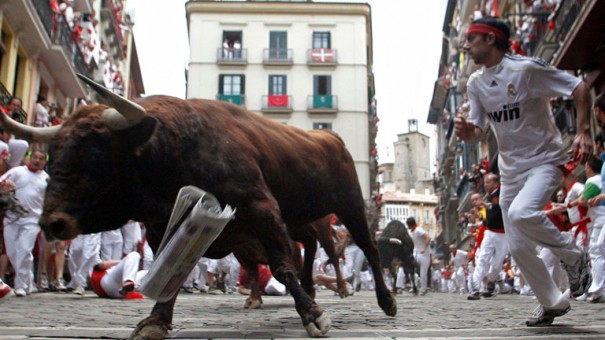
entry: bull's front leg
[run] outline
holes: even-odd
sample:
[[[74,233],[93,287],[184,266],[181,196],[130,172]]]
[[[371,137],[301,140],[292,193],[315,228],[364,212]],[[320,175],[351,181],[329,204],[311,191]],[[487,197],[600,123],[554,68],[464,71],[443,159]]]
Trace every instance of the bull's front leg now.
[[[295,307],[309,336],[313,337],[317,337],[325,335],[331,327],[331,320],[308,294],[301,287],[297,273],[295,263],[300,263],[300,252],[297,252],[298,256],[296,260],[293,257],[292,243],[289,238],[276,205],[272,204],[275,200],[269,199],[268,201],[258,202],[252,220],[256,220],[255,226],[258,235],[263,235],[259,240],[263,245],[267,252],[270,266],[273,276],[288,289],[295,301]]]
[[[178,294],[174,294],[176,295],[169,301],[161,303],[159,302],[155,304],[151,313],[148,317],[139,322],[129,338],[131,340],[157,340],[164,339],[167,337],[169,330],[172,330],[172,322],[174,305]]]
[[[260,309],[263,302],[260,289],[259,288],[259,276],[258,267],[256,264],[252,265],[245,264],[243,268],[247,271],[250,287],[250,294],[246,300],[244,306],[245,309]]]

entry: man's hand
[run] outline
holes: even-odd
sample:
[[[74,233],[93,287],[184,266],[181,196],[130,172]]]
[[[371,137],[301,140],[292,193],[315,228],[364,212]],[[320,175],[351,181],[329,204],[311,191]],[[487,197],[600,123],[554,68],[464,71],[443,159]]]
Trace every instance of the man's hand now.
[[[589,132],[577,132],[574,138],[571,148],[568,152],[570,155],[572,161],[582,164],[586,163],[594,154],[594,150],[593,141]]]
[[[466,118],[459,114],[454,117],[454,124],[455,132],[459,139],[466,141],[472,141],[476,139],[476,133],[475,129],[476,129],[475,125],[467,121]]]

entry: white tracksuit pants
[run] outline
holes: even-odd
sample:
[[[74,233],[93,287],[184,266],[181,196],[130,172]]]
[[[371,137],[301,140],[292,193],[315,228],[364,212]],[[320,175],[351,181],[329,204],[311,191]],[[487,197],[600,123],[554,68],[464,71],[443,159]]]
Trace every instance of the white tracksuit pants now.
[[[107,295],[112,298],[124,298],[119,292],[125,281],[129,280],[135,282],[135,288],[138,289],[140,280],[148,271],[139,271],[140,254],[136,252],[132,252],[127,255],[116,265],[108,269],[101,280],[101,286]]]
[[[430,262],[430,255],[428,251],[423,254],[419,252],[414,252],[415,259],[418,264],[420,268],[420,288],[419,293],[423,293],[427,291],[427,279]]]
[[[561,233],[547,217],[543,211],[553,192],[559,187],[562,177],[561,172],[556,165],[547,164],[534,167],[522,173],[515,174],[511,177],[503,176],[501,183],[500,205],[503,211],[503,218],[510,252],[526,280],[534,292],[540,304],[547,309],[557,309],[569,306],[568,298],[563,295],[555,283],[542,260],[537,255],[537,245],[548,248],[566,264],[572,265],[580,259],[581,251],[576,245],[572,236],[566,233]]]
[[[589,247],[589,251],[592,265],[592,283],[588,292],[600,296],[605,295],[605,229],[602,224],[596,225],[595,223],[592,230]]]
[[[69,285],[74,289],[78,287],[87,288],[87,278],[94,265],[100,261],[100,250],[101,236],[99,232],[94,234],[81,234],[71,241],[69,248],[68,266],[71,276],[71,281]]]
[[[4,239],[7,255],[15,271],[14,289],[22,289],[27,292],[29,288],[33,287],[33,256],[32,251],[39,233],[41,229],[37,223],[28,223],[22,224],[17,221],[10,223],[5,218],[4,233]]]
[[[499,277],[499,274],[502,269],[504,259],[508,253],[508,246],[506,241],[506,237],[504,233],[499,233],[486,229],[484,235],[484,237],[478,250],[476,265],[473,280],[473,291],[480,291],[484,276],[487,277],[488,281],[493,282],[497,281]]]

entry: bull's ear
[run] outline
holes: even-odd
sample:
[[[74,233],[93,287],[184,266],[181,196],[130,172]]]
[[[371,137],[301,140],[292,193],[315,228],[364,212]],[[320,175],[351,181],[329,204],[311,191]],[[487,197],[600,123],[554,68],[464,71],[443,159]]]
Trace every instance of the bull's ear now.
[[[131,151],[146,143],[150,138],[154,132],[157,124],[157,119],[150,116],[145,116],[141,121],[141,122],[131,127],[124,129],[125,130],[114,131],[117,135],[120,140],[120,144],[123,149],[127,151]]]

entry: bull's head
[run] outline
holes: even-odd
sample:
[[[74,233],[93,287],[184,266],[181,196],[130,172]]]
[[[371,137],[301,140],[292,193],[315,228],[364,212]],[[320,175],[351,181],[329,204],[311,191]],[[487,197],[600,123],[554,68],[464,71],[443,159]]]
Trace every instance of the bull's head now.
[[[77,75],[92,87],[106,105],[85,106],[79,109],[61,126],[50,128],[35,128],[19,124],[5,115],[0,115],[0,123],[16,135],[34,142],[49,143],[49,152],[51,160],[49,167],[50,180],[47,189],[40,224],[48,239],[71,239],[81,233],[91,233],[118,228],[128,220],[128,209],[134,197],[129,197],[130,173],[136,160],[136,152],[151,136],[157,122],[155,118],[148,116],[144,108],[115,94],[84,76]]]

